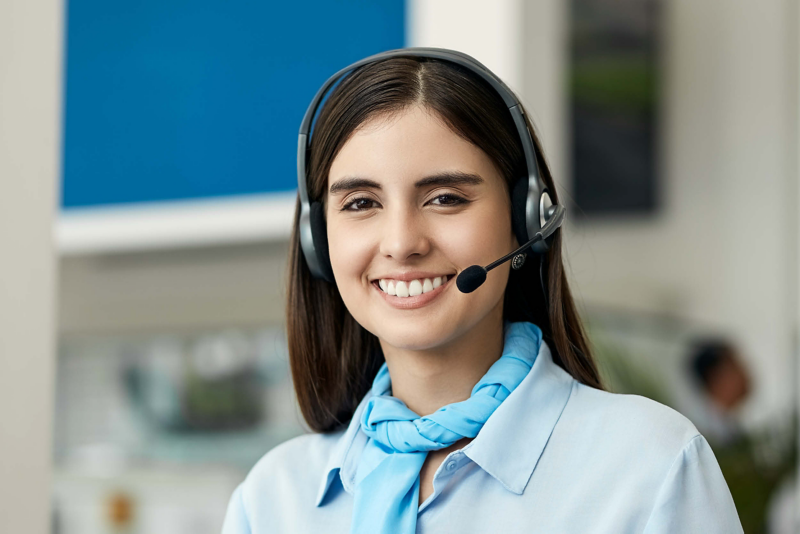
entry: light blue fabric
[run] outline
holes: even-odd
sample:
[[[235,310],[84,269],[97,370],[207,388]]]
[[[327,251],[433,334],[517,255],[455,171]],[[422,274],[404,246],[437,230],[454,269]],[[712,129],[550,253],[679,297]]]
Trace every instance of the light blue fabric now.
[[[503,353],[472,389],[470,398],[443,407],[432,414],[421,417],[410,409],[400,400],[391,395],[391,379],[385,362],[374,379],[372,390],[376,394],[368,400],[361,417],[361,429],[370,439],[365,447],[372,450],[363,455],[358,469],[351,534],[413,534],[416,529],[420,482],[419,475],[429,451],[445,448],[466,437],[474,438],[492,414],[528,374],[538,354],[542,338],[541,330],[533,323],[519,322],[505,325]]]
[[[726,534],[743,532],[731,496],[711,449],[689,420],[673,410],[643,397],[605,392],[580,384],[554,362],[546,341],[542,342],[533,367],[516,389],[500,404],[471,443],[449,454],[433,476],[433,493],[417,508],[417,534],[463,532],[591,534]],[[366,394],[347,428],[333,434],[307,434],[288,441],[269,451],[253,468],[230,499],[222,534],[328,533],[347,534],[351,528],[359,466],[381,458],[371,459],[367,436],[361,429],[361,416],[375,390]]]

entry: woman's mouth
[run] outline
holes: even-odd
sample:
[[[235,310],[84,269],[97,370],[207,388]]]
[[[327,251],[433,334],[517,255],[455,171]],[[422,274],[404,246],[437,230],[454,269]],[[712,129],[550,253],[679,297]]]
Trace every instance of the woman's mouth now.
[[[449,286],[448,281],[452,280],[453,275],[441,275],[441,276],[408,280],[384,279],[373,280],[372,284],[385,300],[391,305],[397,308],[404,309],[416,308],[427,304],[443,292],[445,288]]]

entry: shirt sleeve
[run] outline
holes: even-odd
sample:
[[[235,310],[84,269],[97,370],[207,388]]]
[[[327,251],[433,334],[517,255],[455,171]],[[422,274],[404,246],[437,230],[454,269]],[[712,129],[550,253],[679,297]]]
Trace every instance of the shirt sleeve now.
[[[642,534],[693,533],[701,534],[743,533],[742,527],[730,492],[714,455],[703,435],[697,435],[687,443],[672,465],[658,493],[653,510]]]
[[[245,511],[242,494],[243,488],[243,482],[234,491],[229,502],[222,530],[222,534],[251,534],[251,529]]]

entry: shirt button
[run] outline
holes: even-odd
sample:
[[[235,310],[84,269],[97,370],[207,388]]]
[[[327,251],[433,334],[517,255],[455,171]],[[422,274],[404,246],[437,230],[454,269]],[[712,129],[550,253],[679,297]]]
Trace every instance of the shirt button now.
[[[449,460],[445,467],[446,471],[451,472],[456,469],[458,462],[455,460]]]

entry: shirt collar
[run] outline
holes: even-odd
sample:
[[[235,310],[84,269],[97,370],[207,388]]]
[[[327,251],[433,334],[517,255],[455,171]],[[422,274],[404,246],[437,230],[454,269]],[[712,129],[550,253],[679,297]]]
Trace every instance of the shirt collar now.
[[[510,491],[517,494],[522,494],[566,405],[576,380],[553,361],[549,347],[543,339],[539,352],[531,370],[515,390],[506,398],[489,418],[475,439],[463,448],[463,452],[473,461]]]
[[[542,340],[539,353],[529,373],[490,416],[479,433],[463,450],[466,455],[511,492],[522,494],[565,407],[576,381],[552,360],[551,352],[546,342]],[[358,406],[347,428],[337,441],[324,470],[315,505],[320,506],[338,473],[345,490],[352,493],[358,458],[367,441],[366,435],[359,431],[361,415],[368,399],[374,393],[370,390]]]

